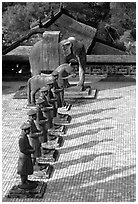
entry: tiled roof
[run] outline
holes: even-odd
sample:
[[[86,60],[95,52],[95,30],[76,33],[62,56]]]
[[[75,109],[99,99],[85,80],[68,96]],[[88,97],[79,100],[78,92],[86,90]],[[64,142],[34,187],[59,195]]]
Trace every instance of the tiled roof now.
[[[32,48],[32,46],[20,46],[16,48],[8,53],[7,55],[28,55],[28,57]]]

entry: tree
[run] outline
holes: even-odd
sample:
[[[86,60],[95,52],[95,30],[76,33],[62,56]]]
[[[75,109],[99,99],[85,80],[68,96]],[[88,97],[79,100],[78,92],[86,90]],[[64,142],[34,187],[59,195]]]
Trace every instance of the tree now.
[[[75,19],[87,24],[94,27],[97,27],[99,22],[107,16],[110,10],[110,5],[107,1],[107,3],[101,3],[103,2],[98,3],[94,2],[87,2],[83,3],[79,2],[72,2],[74,3],[68,2],[70,3],[64,3],[64,6],[69,12],[71,14],[75,17]]]
[[[120,40],[119,38],[128,30],[130,30],[130,33],[134,40],[136,33],[136,3],[134,2],[76,2],[63,2],[63,6],[75,19],[93,27],[97,27],[97,36],[107,41],[107,33],[105,30],[105,26],[108,24],[109,29],[116,31],[116,35],[113,31],[111,36],[116,36],[116,41]],[[61,2],[44,2],[46,3],[40,2],[3,2],[2,5],[3,16],[2,19],[2,24],[3,28],[7,30],[7,33],[3,32],[3,38],[5,43],[6,40],[9,44],[14,41],[19,37],[27,33],[30,29],[30,25],[35,22],[41,19],[44,19],[46,15],[49,16],[52,9],[53,15],[59,10]]]
[[[130,30],[134,28],[136,28],[136,3],[134,2],[112,2],[114,3],[110,3],[110,15],[111,13],[110,23],[117,29],[119,34],[122,35],[126,30]]]

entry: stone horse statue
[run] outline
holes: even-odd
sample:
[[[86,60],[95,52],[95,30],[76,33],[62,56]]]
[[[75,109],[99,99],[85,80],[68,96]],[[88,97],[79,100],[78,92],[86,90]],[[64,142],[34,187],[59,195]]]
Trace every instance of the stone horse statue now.
[[[54,79],[51,72],[51,74],[48,74],[36,75],[30,78],[27,83],[27,91],[28,105],[35,105],[35,95],[42,87],[47,86],[47,83],[52,80]],[[75,72],[74,68],[68,64],[62,64],[53,71],[53,72],[56,71],[58,72],[58,82],[60,87],[66,87],[66,79],[71,78],[69,77],[74,77],[76,75]]]

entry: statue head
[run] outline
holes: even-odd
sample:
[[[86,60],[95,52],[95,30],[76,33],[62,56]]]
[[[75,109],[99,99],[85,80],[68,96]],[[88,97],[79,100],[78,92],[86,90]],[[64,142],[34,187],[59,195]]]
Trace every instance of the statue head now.
[[[63,52],[64,56],[67,56],[71,54],[71,50],[72,44],[71,42],[67,40],[63,40],[62,42],[61,40],[61,45]]]
[[[64,54],[64,56],[70,56],[68,55],[73,54],[74,50],[74,49],[76,46],[77,41],[75,37],[70,37],[66,39],[61,41],[60,43]]]
[[[28,115],[30,119],[36,120],[37,118],[37,110],[36,109],[32,109],[28,111],[27,115]]]
[[[69,62],[69,64],[73,69],[74,72],[78,71],[79,67],[79,62],[75,59],[71,59]]]
[[[21,130],[27,134],[31,133],[30,132],[30,128],[31,126],[29,122],[24,122],[21,126],[21,128],[20,126]]]

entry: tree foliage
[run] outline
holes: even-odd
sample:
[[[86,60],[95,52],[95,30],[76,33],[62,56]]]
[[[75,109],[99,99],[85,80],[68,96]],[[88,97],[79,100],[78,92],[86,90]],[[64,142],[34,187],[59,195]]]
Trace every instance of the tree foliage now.
[[[70,11],[68,12],[73,15],[76,19],[91,26],[96,27],[97,27],[99,22],[103,19],[105,19],[108,14],[110,10],[110,3],[107,2],[107,3],[86,2],[80,3],[82,2],[77,2],[75,3],[64,3],[66,9]]]
[[[113,34],[115,41],[119,41],[127,30],[131,31],[129,32],[134,41],[136,37],[136,2],[64,2],[63,4],[65,9],[77,20],[97,28],[97,36],[105,40],[108,40],[107,35],[105,28],[107,24],[116,30]],[[45,14],[50,16],[51,8],[55,14],[58,11],[60,6],[60,2],[3,2],[2,4],[2,12],[3,40],[4,44],[13,42],[19,37],[23,35],[29,31],[32,23],[38,21],[38,19],[45,19]]]

